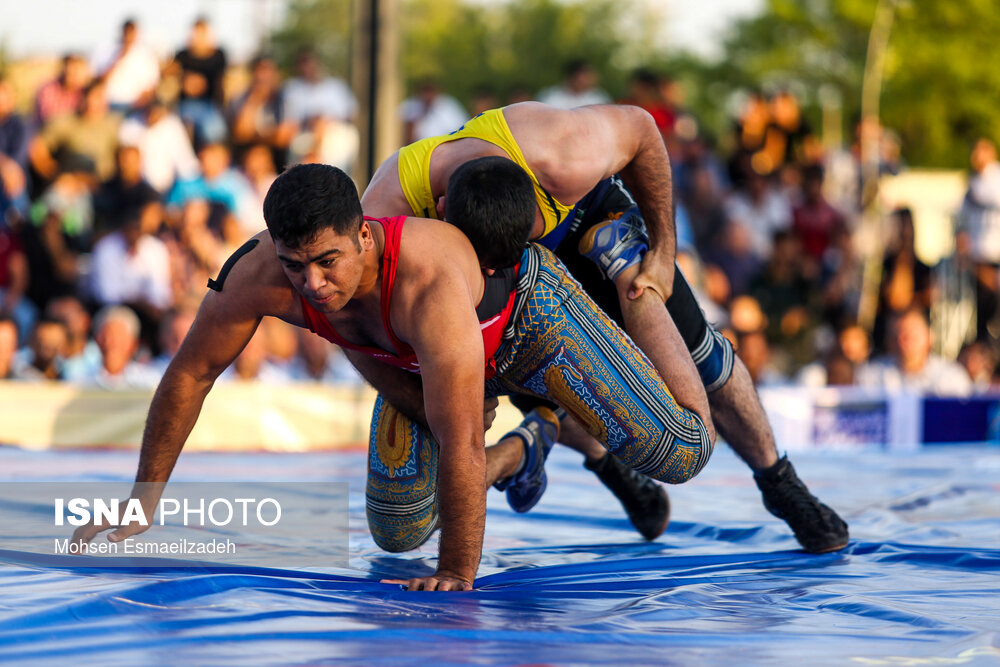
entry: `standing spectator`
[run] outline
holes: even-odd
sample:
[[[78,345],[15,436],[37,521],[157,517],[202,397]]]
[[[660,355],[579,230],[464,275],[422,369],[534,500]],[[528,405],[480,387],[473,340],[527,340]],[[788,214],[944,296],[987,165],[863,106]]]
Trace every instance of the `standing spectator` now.
[[[806,271],[807,275],[818,279],[824,256],[837,230],[845,224],[842,215],[826,201],[823,195],[824,170],[820,165],[811,165],[803,169],[802,178],[803,199],[792,211],[792,229],[799,242],[807,260]]]
[[[976,142],[970,160],[973,171],[960,213],[960,235],[965,237],[976,276],[977,328],[977,339],[984,341],[996,341],[1000,336],[1000,255],[1000,165],[995,144],[988,139],[982,138]]]
[[[963,366],[931,354],[932,336],[924,310],[914,305],[894,317],[890,325],[893,341],[892,355],[880,358],[870,365],[863,384],[882,387],[894,391],[905,389],[916,392],[963,396],[971,393],[972,383]]]
[[[408,144],[425,138],[447,134],[457,129],[469,119],[468,113],[458,100],[450,95],[443,93],[438,82],[431,80],[425,80],[419,84],[416,95],[405,100],[401,107],[401,113],[404,124],[404,142]]]
[[[122,113],[143,107],[151,102],[160,79],[160,68],[159,61],[155,53],[141,41],[137,23],[132,19],[128,19],[122,25],[119,40],[116,44],[98,51],[93,58],[95,72],[107,82],[107,97],[112,109]]]
[[[26,215],[28,207],[28,189],[27,174],[30,131],[27,121],[19,114],[15,112],[15,98],[13,86],[8,79],[0,74],[0,227]]]
[[[127,304],[139,314],[143,323],[144,340],[152,347],[156,346],[155,332],[156,324],[163,312],[173,304],[169,253],[164,243],[152,234],[152,230],[143,226],[144,222],[141,210],[133,210],[124,215],[122,228],[105,236],[96,243],[93,250],[91,272],[93,297],[101,305]]]
[[[210,25],[205,17],[200,17],[193,23],[186,47],[177,52],[167,71],[180,74],[180,100],[178,106],[178,115],[190,129],[196,145],[208,142],[217,142],[225,140],[227,131],[225,119],[222,113],[224,103],[223,79],[226,71],[227,61],[225,51],[218,46]]]
[[[61,162],[70,157],[81,157],[90,161],[101,180],[112,177],[115,167],[115,151],[117,147],[120,116],[110,112],[105,84],[99,80],[90,84],[85,91],[79,108],[76,113],[57,117],[32,140],[29,149],[31,162],[36,172],[49,182],[58,175]]]
[[[74,112],[80,105],[84,91],[91,81],[91,73],[89,65],[84,57],[71,52],[63,57],[60,71],[57,78],[42,85],[36,94],[34,106],[34,120],[37,127],[43,127],[56,117]]]
[[[879,299],[873,337],[877,349],[885,349],[887,323],[914,307],[920,308],[924,313],[928,312],[931,304],[932,274],[930,268],[916,257],[914,223],[911,210],[907,208],[900,208],[891,213],[895,231],[891,234],[892,244],[887,248],[883,262]]]
[[[242,173],[249,183],[254,197],[254,204],[250,209],[252,215],[245,220],[243,226],[244,234],[248,236],[264,229],[266,225],[263,216],[263,201],[271,185],[278,175],[273,159],[273,154],[265,144],[258,144],[245,151],[242,162]]]
[[[260,53],[251,61],[251,81],[248,89],[231,104],[230,113],[235,157],[238,162],[242,161],[243,154],[253,146],[263,143],[272,151],[272,159],[278,170],[283,170],[287,162],[289,144],[295,133],[295,123],[285,118],[285,99],[278,68],[272,57]]]
[[[548,88],[539,93],[539,101],[561,109],[570,109],[586,105],[601,104],[606,104],[612,101],[609,95],[598,87],[598,74],[589,63],[583,60],[574,60],[565,65],[565,77],[562,84]]]
[[[135,313],[127,307],[118,305],[104,307],[95,315],[94,322],[95,339],[101,352],[101,366],[95,373],[81,380],[82,384],[109,389],[147,389],[155,387],[158,381],[157,373],[134,359],[139,348],[140,322]]]
[[[7,380],[14,379],[14,374],[13,370],[15,357],[18,349],[18,331],[17,326],[13,319],[1,312],[0,313],[0,380]]]
[[[198,161],[183,123],[161,100],[157,99],[148,107],[144,118],[133,116],[122,123],[119,135],[120,143],[138,147],[142,160],[142,173],[146,181],[162,195],[166,194],[177,180],[195,178],[199,170]]]
[[[357,112],[357,100],[349,87],[340,77],[324,76],[318,57],[312,49],[307,48],[299,52],[296,62],[298,76],[288,81],[285,87],[285,119],[295,124],[297,133],[290,146],[290,162],[321,162],[337,166],[349,172],[356,159],[360,145],[360,136],[354,122]]]

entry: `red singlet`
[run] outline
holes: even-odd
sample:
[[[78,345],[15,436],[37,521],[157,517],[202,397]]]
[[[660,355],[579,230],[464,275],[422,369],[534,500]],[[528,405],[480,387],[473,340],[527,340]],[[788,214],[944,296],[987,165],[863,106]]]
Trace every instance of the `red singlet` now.
[[[389,218],[364,218],[381,224],[385,232],[382,269],[381,310],[384,328],[395,348],[395,352],[354,344],[342,338],[322,313],[313,308],[301,294],[300,299],[308,328],[314,333],[341,347],[358,351],[391,365],[415,373],[420,373],[419,362],[413,349],[395,335],[390,322],[390,306],[398,262],[400,239],[406,216],[398,216]],[[490,379],[496,370],[494,356],[500,345],[503,332],[513,309],[516,294],[515,289],[518,266],[497,272],[492,276],[484,276],[486,282],[483,298],[477,308],[483,338],[486,361],[486,377]]]

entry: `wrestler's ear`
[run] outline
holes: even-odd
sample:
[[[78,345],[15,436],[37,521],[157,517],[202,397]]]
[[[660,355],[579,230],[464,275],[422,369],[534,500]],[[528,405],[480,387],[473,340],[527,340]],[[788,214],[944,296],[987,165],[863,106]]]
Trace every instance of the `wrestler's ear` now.
[[[445,196],[441,196],[438,200],[436,205],[437,215],[440,220],[445,220]]]
[[[370,224],[367,220],[363,220],[358,232],[359,248],[368,248],[372,247],[374,240]]]

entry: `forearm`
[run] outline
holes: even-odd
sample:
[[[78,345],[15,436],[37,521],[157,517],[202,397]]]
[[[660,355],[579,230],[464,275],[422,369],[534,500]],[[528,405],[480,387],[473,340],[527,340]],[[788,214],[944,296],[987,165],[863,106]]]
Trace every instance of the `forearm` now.
[[[673,262],[676,246],[676,238],[673,215],[672,178],[669,157],[664,144],[651,118],[647,116],[643,119],[644,127],[637,150],[632,160],[621,169],[620,175],[634,197],[645,220],[652,251],[666,254],[664,261]]]
[[[471,583],[475,577],[481,557],[486,515],[486,463],[485,448],[473,443],[449,455],[443,450],[440,462],[438,500],[440,511],[441,536],[439,549],[438,572],[452,574]]]
[[[422,384],[420,378],[416,375],[388,365],[354,350],[344,349],[345,356],[365,379],[381,394],[382,398],[408,418],[422,425],[427,425]]]
[[[168,480],[183,447],[198,418],[205,398],[213,383],[209,380],[201,380],[179,371],[168,368],[154,395],[146,422],[135,483],[164,483]]]

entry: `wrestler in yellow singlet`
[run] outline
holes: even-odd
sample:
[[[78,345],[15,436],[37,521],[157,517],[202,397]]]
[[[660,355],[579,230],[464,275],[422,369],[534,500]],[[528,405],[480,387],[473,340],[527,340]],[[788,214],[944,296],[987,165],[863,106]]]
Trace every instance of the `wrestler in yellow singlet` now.
[[[500,108],[481,113],[454,132],[447,135],[427,138],[400,149],[398,153],[398,171],[401,187],[414,215],[426,218],[438,218],[435,198],[431,190],[430,179],[430,159],[435,148],[441,144],[465,138],[475,138],[495,145],[507,153],[509,157],[527,172],[534,186],[537,201],[544,220],[543,237],[555,229],[557,225],[565,219],[573,207],[559,202],[541,186],[526,162],[522,153],[509,128]]]

